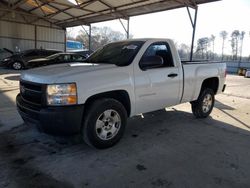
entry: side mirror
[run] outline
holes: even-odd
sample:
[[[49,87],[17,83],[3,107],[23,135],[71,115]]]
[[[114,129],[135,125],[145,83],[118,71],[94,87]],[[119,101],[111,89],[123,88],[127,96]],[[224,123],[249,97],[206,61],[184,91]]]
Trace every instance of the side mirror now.
[[[156,68],[160,67],[164,65],[163,58],[159,56],[149,56],[142,58],[139,64],[140,68],[143,70],[151,69],[152,68]]]

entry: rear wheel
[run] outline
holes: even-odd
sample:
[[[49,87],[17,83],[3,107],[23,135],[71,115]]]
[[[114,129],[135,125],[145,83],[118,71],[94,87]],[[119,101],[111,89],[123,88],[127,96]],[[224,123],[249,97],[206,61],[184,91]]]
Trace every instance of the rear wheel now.
[[[23,64],[21,62],[17,61],[16,61],[12,63],[12,68],[15,70],[21,70],[23,68]]]
[[[110,147],[116,144],[120,140],[123,135],[125,129],[127,118],[127,113],[123,105],[119,101],[112,99],[100,99],[93,102],[87,111],[84,118],[84,122],[81,133],[84,140],[87,144],[95,147],[101,149]]]
[[[202,91],[200,95],[196,101],[191,102],[192,107],[192,111],[195,117],[198,118],[206,118],[212,111],[214,104],[215,99],[214,96],[214,91],[211,89],[207,88]]]

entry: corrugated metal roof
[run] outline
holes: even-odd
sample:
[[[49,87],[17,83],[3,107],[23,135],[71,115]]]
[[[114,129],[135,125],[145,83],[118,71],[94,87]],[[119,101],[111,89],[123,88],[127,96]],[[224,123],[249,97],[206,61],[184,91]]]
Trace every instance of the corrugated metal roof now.
[[[186,7],[186,6],[195,8],[197,5],[205,3],[213,2],[219,0],[10,0],[12,1],[4,0],[0,0],[1,6],[1,10],[11,11],[15,10],[20,12],[20,14],[24,13],[32,16],[36,16],[40,19],[43,19],[61,27],[68,27],[80,25],[87,25],[98,22],[111,20],[120,18],[127,19],[128,17],[150,13],[168,10],[177,8]]]

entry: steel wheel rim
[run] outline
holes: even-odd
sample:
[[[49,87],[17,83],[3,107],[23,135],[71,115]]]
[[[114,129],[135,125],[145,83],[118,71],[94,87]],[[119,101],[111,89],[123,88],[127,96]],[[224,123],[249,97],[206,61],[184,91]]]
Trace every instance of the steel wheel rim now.
[[[205,113],[209,112],[212,106],[213,101],[212,96],[211,94],[206,94],[203,100],[203,102],[202,109],[204,113]]]
[[[14,69],[18,70],[21,69],[22,65],[21,67],[21,63],[17,62],[14,62],[13,65]]]
[[[121,120],[120,116],[117,111],[116,111],[112,109],[108,109],[110,110],[106,110],[97,118],[95,129],[96,127],[96,133],[99,139],[100,138],[102,140],[109,140],[116,136],[120,129],[121,125]]]

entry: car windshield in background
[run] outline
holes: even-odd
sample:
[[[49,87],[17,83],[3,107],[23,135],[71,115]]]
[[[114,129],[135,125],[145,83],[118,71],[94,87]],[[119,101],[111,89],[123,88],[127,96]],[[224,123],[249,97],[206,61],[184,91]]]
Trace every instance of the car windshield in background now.
[[[109,64],[114,64],[118,66],[126,66],[130,64],[144,43],[144,41],[121,41],[123,42],[118,42],[109,44],[100,49],[95,52],[88,58],[87,58],[86,62],[95,63],[102,64],[100,63]]]
[[[49,60],[57,58],[60,54],[56,53],[58,54],[49,55],[51,56],[46,57],[46,59],[50,59]]]

